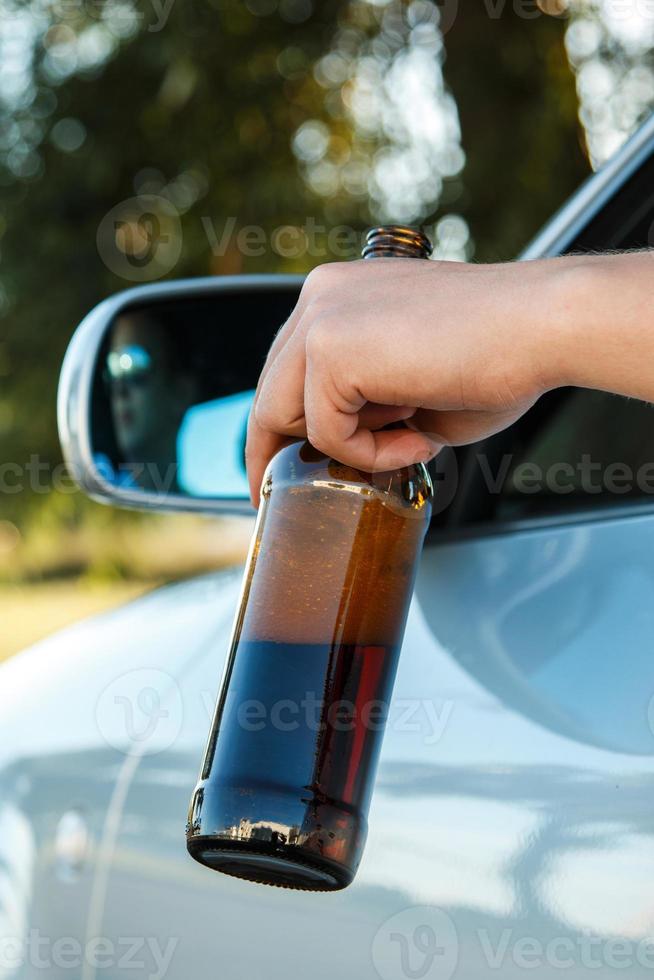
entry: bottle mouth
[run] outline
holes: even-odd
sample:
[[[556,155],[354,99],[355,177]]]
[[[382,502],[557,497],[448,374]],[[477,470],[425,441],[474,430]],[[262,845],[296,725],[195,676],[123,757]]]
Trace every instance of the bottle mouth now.
[[[346,888],[354,876],[346,868],[324,858],[315,864],[284,853],[274,853],[258,849],[249,849],[242,845],[237,848],[208,838],[194,838],[187,842],[189,854],[198,862],[209,868],[240,879],[257,883],[298,890],[317,891],[334,891]]]
[[[431,241],[422,229],[399,225],[387,225],[373,228],[368,231],[365,244],[361,254],[364,259],[384,257],[406,257],[427,259],[432,254],[433,248]]]

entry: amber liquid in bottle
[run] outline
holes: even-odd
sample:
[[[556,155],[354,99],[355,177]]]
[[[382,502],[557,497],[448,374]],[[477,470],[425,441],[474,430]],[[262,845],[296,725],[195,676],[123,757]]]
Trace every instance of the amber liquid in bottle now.
[[[295,888],[333,890],[348,886],[357,871],[366,839],[368,809],[420,551],[430,517],[432,489],[427,469],[420,464],[388,473],[366,474],[327,458],[305,442],[286,447],[272,460],[266,475],[227,664],[200,777],[190,805],[186,843],[192,856],[209,867],[241,878]]]
[[[348,885],[356,872],[366,837],[368,807],[419,555],[430,512],[431,484],[423,466],[371,476],[327,459],[306,443],[289,446],[275,457],[267,474],[226,672],[200,780],[192,802],[187,832],[189,850],[199,861],[224,872],[262,882],[312,889],[335,889]]]

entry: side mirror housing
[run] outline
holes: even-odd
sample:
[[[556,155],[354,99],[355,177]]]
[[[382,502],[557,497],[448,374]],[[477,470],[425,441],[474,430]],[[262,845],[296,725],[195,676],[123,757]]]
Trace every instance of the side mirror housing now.
[[[64,359],[58,389],[58,428],[65,459],[73,478],[93,500],[129,508],[225,513],[250,513],[244,453],[247,419],[257,380],[273,337],[297,303],[304,276],[260,275],[202,278],[161,283],[131,289],[104,300],[88,314],[75,331]]]

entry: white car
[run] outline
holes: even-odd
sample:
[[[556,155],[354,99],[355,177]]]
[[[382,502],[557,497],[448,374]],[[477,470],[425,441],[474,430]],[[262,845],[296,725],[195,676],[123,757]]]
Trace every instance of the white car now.
[[[364,859],[352,886],[331,894],[284,890],[237,880],[199,866],[188,856],[183,835],[239,598],[240,569],[160,589],[120,609],[65,630],[8,661],[0,670],[0,977],[133,977],[236,980],[466,978],[650,977],[654,974],[654,418],[651,407],[604,393],[564,389],[548,395],[507,432],[437,460],[434,514],[418,575],[376,782]],[[299,293],[301,278],[271,277],[205,279],[141,287],[111,298],[90,314],[73,338],[62,372],[59,412],[63,447],[81,485],[95,497],[120,505],[222,514],[249,511],[242,459],[244,427],[252,390],[270,338]],[[567,252],[649,247],[654,216],[654,118],[564,206],[521,257],[525,260]],[[152,469],[135,467],[129,447],[147,442],[132,408],[111,400],[149,368],[143,341],[163,324],[167,339],[161,348],[168,373],[153,415],[176,423],[175,443],[152,452]]]

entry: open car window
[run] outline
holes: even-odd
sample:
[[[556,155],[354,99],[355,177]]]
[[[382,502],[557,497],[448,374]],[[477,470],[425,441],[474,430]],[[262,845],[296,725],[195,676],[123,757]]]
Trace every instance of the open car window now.
[[[498,519],[519,519],[533,515],[543,515],[624,503],[630,500],[654,499],[654,406],[603,392],[574,389],[568,391],[526,443],[502,462],[507,475],[495,514]]]
[[[654,406],[604,392],[579,389],[563,389],[546,394],[526,415],[506,431],[458,453],[459,488],[447,515],[438,521],[453,528],[481,523],[499,524],[530,519],[588,517],[601,512],[614,513],[617,507],[654,506]],[[654,116],[617,158],[590,180],[524,253],[526,259],[569,253],[646,249],[654,244]]]

